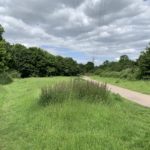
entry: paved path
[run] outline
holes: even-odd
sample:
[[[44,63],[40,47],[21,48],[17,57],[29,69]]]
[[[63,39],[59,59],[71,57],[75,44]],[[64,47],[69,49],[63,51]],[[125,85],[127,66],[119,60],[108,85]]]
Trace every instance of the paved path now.
[[[133,91],[123,88],[109,84],[107,84],[108,89],[112,92],[116,94],[118,94],[125,98],[126,99],[130,100],[131,101],[139,104],[146,107],[150,107],[150,95],[143,94],[138,92]],[[101,82],[91,79],[90,77],[84,76],[83,79],[89,81],[96,83],[101,83]]]

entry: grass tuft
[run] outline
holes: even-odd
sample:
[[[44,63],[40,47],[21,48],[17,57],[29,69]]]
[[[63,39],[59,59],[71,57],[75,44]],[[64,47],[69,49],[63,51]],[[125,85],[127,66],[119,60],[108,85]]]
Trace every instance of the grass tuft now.
[[[68,82],[62,82],[53,86],[49,86],[42,88],[41,93],[40,100],[40,104],[45,106],[51,103],[60,103],[66,100],[72,99],[76,99],[83,100],[91,102],[108,102],[108,98],[109,92],[107,89],[107,85],[105,84],[100,84],[87,81],[85,81],[81,79],[75,79]]]

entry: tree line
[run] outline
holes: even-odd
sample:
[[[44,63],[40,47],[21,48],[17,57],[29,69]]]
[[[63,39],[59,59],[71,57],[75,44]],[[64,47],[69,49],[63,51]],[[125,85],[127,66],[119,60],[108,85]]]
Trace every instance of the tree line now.
[[[60,76],[74,76],[87,73],[94,73],[101,76],[110,77],[115,77],[133,79],[150,79],[150,45],[144,50],[136,61],[130,60],[128,56],[126,55],[121,56],[119,61],[117,62],[111,62],[107,60],[101,65],[99,66],[94,66],[94,62],[89,62],[86,64],[79,64],[74,60],[71,58],[65,58],[61,56],[57,56],[53,55],[42,49],[41,48],[33,47],[28,48],[23,45],[19,44],[13,44],[13,45],[8,42],[3,38],[4,29],[0,24],[0,74],[4,73],[5,72],[10,72],[8,73],[15,71],[19,73],[21,77],[25,78],[26,77],[37,77]]]
[[[16,44],[12,45],[6,41],[4,40],[2,36],[4,32],[4,28],[0,25],[0,73],[6,72],[17,71],[23,78],[28,77],[36,77],[57,76],[74,76],[85,73],[85,72],[89,72],[94,68],[94,64],[90,62],[84,65],[85,64],[79,64],[74,60],[71,58],[65,58],[61,56],[55,56],[40,48],[34,47],[32,47],[28,48],[23,45],[19,44]]]
[[[113,77],[129,79],[150,79],[150,44],[141,54],[138,59],[134,61],[129,59],[130,58],[126,55],[122,55],[119,60],[118,62],[114,62],[106,61],[96,69],[95,74],[106,77]]]

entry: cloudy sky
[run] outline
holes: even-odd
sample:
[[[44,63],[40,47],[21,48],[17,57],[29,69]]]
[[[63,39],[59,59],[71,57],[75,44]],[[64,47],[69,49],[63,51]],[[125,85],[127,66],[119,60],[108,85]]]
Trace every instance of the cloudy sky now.
[[[21,43],[27,46],[37,46],[42,48],[54,54],[68,57],[72,57],[78,61],[84,63],[91,60],[94,56],[96,64],[101,64],[105,59],[112,60],[117,60],[120,55],[127,54],[129,55],[131,59],[136,59],[140,53],[146,46],[150,41],[150,0],[80,0],[0,0],[0,23],[5,29],[5,37],[9,42],[14,43]]]

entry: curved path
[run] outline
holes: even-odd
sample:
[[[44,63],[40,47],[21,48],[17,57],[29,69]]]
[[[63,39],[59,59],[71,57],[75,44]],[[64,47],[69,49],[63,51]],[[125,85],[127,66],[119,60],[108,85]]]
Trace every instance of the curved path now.
[[[116,94],[118,94],[125,98],[126,99],[130,100],[131,101],[139,104],[146,107],[150,107],[150,95],[143,94],[138,92],[133,91],[123,88],[113,85],[109,84],[107,84],[108,89],[112,92]],[[97,83],[101,83],[101,82],[91,79],[90,77],[84,76],[83,79],[91,82]]]

